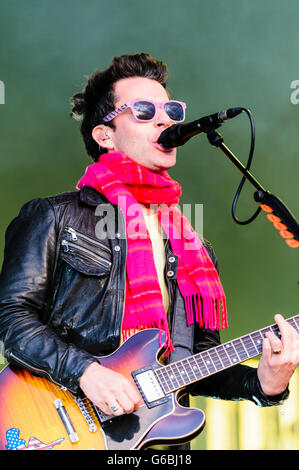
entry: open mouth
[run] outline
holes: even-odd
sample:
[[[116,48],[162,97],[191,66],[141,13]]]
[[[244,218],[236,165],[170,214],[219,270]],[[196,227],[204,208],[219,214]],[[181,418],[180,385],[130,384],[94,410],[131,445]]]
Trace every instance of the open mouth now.
[[[173,148],[167,148],[162,145],[158,143],[158,137],[157,141],[153,142],[154,147],[163,152],[164,152],[168,153],[173,151]]]

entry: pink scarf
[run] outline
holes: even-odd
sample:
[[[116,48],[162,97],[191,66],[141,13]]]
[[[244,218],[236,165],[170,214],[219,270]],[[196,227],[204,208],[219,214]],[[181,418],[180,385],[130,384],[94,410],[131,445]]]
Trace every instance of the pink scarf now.
[[[167,319],[163,305],[161,292],[155,267],[151,243],[139,202],[145,204],[158,204],[157,212],[160,223],[169,239],[173,253],[178,257],[177,278],[178,286],[185,302],[187,325],[192,324],[196,320],[201,327],[212,329],[227,328],[227,317],[225,295],[217,272],[203,244],[188,221],[177,207],[181,193],[181,186],[170,177],[166,171],[155,173],[137,163],[124,154],[118,153],[106,153],[101,156],[99,161],[87,167],[85,174],[76,185],[78,189],[87,186],[93,187],[107,198],[109,202],[118,206],[123,213],[126,223],[127,247],[125,311],[122,325],[124,340],[131,330],[155,327],[165,330],[166,335],[165,346],[173,351]]]

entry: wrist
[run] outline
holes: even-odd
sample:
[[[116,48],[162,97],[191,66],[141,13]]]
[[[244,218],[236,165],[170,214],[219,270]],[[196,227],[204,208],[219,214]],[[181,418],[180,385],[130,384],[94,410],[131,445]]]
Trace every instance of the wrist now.
[[[92,373],[100,366],[99,362],[98,362],[95,361],[90,364],[89,364],[80,377],[78,381],[80,387],[84,386],[84,383],[88,378],[90,374],[94,374]]]
[[[264,390],[261,384],[259,378],[257,381],[257,386],[260,393],[262,395],[266,398],[265,399],[272,403],[278,404],[282,402],[284,400],[288,398],[289,394],[289,390],[288,385],[282,390],[278,391],[271,390]]]

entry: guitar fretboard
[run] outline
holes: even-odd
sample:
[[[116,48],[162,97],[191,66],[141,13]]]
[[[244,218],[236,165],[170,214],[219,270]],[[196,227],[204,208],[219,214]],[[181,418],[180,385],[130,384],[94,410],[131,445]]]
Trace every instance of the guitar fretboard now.
[[[277,324],[262,329],[204,351],[200,353],[193,355],[155,370],[155,372],[163,388],[165,393],[169,393],[225,369],[261,354],[263,340],[267,332],[271,331],[279,337],[280,333]],[[299,332],[299,315],[286,320],[297,330]]]

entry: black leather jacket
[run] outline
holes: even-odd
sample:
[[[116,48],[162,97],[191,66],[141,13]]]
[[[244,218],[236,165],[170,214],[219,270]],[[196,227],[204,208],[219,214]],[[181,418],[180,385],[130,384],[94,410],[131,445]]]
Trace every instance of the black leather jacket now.
[[[33,200],[23,206],[18,216],[12,221],[7,230],[3,267],[0,277],[0,337],[4,343],[4,353],[10,363],[20,365],[65,387],[73,393],[79,393],[78,380],[88,365],[95,361],[94,356],[110,354],[120,345],[124,305],[126,252],[125,224],[121,212],[94,189],[86,187],[79,191]],[[215,396],[226,399],[249,399],[264,405],[277,404],[283,396],[269,398],[264,396],[261,390],[255,369],[240,364],[198,382],[189,389],[192,394]],[[193,353],[219,344],[220,340],[218,333],[195,326]],[[167,279],[171,306],[178,290],[174,274]],[[100,240],[96,235],[96,226],[108,220],[106,238]],[[216,266],[216,257],[210,245],[205,244]],[[168,240],[166,246],[167,263],[172,252]],[[172,308],[169,308],[169,320],[171,324]]]

